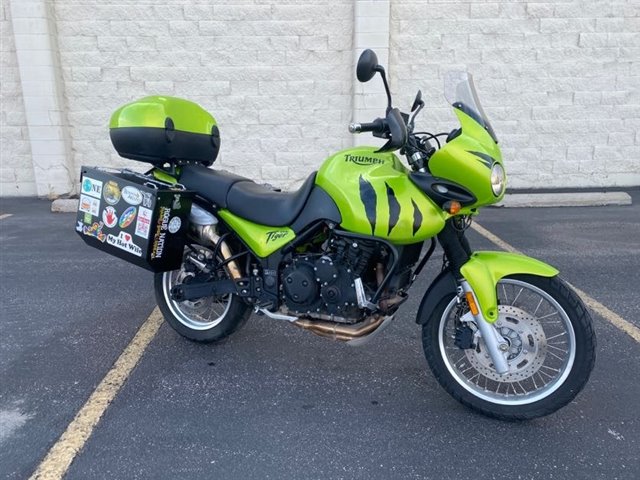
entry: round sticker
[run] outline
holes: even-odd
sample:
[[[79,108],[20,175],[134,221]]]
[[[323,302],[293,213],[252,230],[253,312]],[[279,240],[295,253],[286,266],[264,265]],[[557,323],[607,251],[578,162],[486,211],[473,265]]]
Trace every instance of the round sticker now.
[[[106,227],[111,228],[115,227],[118,221],[118,217],[114,207],[109,206],[105,208],[102,214],[102,219]]]
[[[134,207],[128,207],[123,213],[120,218],[119,223],[120,228],[126,228],[132,223],[135,218],[136,214],[136,208]]]
[[[103,188],[103,196],[106,202],[111,205],[114,205],[118,203],[121,197],[121,192],[116,182],[112,181],[108,181]]]
[[[168,227],[169,232],[173,234],[177,232],[180,229],[181,225],[181,221],[179,217],[173,217],[170,221]]]

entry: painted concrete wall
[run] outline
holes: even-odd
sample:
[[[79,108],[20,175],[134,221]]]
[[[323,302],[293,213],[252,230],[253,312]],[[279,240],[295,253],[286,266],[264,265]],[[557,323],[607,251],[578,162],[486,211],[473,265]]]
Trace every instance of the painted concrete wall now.
[[[454,128],[456,120],[442,97],[442,78],[445,70],[466,68],[474,74],[480,95],[501,141],[512,187],[619,186],[640,185],[640,9],[636,1],[571,0],[567,1],[360,0],[271,2],[258,0],[199,1],[183,0],[121,2],[90,0],[2,0],[2,177],[2,195],[56,195],[73,191],[80,164],[145,167],[119,158],[110,145],[107,126],[110,113],[118,106],[137,97],[159,93],[185,97],[198,102],[215,115],[222,131],[222,151],[216,166],[284,187],[296,185],[331,152],[356,144],[371,143],[368,137],[353,138],[345,129],[352,119],[364,121],[383,113],[385,98],[380,80],[362,86],[355,81],[354,62],[362,48],[373,47],[387,66],[396,105],[407,110],[418,88],[422,88],[428,105],[418,125],[434,132]],[[34,103],[34,82],[46,80],[54,85],[39,90],[46,99]],[[50,124],[41,126],[43,116],[29,113],[45,104]],[[12,19],[11,10],[22,17]]]
[[[0,5],[0,196],[31,196],[36,194],[35,183],[28,129],[27,130],[21,83],[17,63],[10,9],[4,0]]]

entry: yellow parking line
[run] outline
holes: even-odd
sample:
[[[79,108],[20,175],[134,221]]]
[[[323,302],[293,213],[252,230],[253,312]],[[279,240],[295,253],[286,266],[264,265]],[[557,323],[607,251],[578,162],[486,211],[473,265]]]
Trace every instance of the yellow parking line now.
[[[615,327],[627,334],[637,342],[640,343],[640,328],[615,313],[583,291],[570,284],[585,304],[601,316]],[[514,253],[523,253],[518,250],[477,223],[473,223],[472,228],[481,235],[504,250]]]
[[[4,220],[3,219],[11,217],[14,214],[0,214],[0,220]]]
[[[162,316],[157,307],[142,325],[134,337],[116,361],[111,369],[96,388],[65,431],[49,451],[44,459],[30,478],[39,480],[44,479],[50,480],[63,478],[76,456],[84,446],[104,413],[119,391],[139,361],[148,345],[155,336],[162,322]]]

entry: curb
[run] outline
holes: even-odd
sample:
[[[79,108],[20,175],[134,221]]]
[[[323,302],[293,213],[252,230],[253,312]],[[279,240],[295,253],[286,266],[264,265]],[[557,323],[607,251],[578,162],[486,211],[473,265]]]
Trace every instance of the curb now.
[[[79,200],[75,199],[57,199],[52,202],[51,207],[51,212],[56,213],[74,213],[78,211]]]
[[[575,193],[550,193],[520,194],[506,194],[502,202],[495,205],[498,207],[515,208],[520,207],[572,207],[595,206],[632,205],[632,199],[630,195],[624,192],[577,192]]]

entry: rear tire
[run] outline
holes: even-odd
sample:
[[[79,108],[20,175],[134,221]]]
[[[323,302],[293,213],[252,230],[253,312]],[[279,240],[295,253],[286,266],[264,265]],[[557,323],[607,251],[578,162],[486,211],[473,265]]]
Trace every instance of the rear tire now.
[[[459,402],[485,415],[502,420],[527,420],[551,414],[571,402],[584,387],[594,366],[596,341],[589,313],[579,297],[558,277],[549,278],[530,275],[514,275],[501,280],[498,285],[499,309],[498,330],[509,342],[509,363],[512,369],[504,376],[497,375],[481,340],[477,348],[462,350],[453,345],[452,335],[459,324],[460,308],[453,295],[444,298],[429,316],[422,333],[424,352],[430,367],[441,386]]]
[[[250,307],[240,298],[233,293],[220,298],[204,297],[196,300],[179,302],[171,299],[170,291],[173,286],[182,282],[186,275],[183,265],[180,270],[158,273],[154,277],[154,287],[157,303],[167,323],[180,335],[192,341],[207,343],[220,341],[232,334],[245,324],[251,313]],[[194,246],[205,251],[204,247]]]

